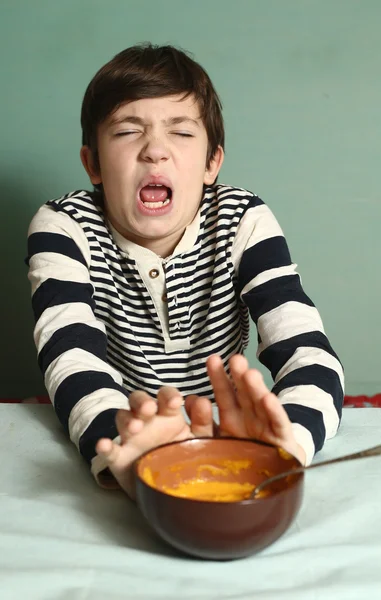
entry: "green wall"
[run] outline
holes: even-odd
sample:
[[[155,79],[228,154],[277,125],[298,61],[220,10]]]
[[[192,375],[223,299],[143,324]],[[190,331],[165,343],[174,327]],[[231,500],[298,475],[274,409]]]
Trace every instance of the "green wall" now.
[[[380,235],[381,197],[379,185],[381,130],[381,2],[377,0],[180,0],[2,0],[0,4],[1,141],[0,148],[1,189],[0,252],[2,283],[1,304],[0,395],[23,396],[43,392],[43,382],[36,366],[27,267],[22,263],[26,252],[26,232],[30,219],[42,202],[89,184],[79,160],[80,135],[79,114],[83,90],[96,70],[117,52],[137,42],[174,43],[192,51],[209,72],[223,100],[227,134],[227,157],[220,181],[245,187],[261,195],[274,211],[283,226],[306,289],[320,309],[328,333],[346,368],[348,394],[381,392],[380,335]],[[255,344],[250,347],[250,357],[255,363]]]

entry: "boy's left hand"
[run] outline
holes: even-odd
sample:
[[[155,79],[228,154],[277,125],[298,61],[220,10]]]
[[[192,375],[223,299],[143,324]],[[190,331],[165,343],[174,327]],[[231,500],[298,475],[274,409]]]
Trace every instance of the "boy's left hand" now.
[[[235,355],[230,359],[229,364],[231,379],[227,376],[221,357],[212,354],[207,361],[207,369],[214,390],[215,398],[219,411],[220,435],[248,438],[253,438],[276,445],[284,449],[297,458],[304,465],[306,460],[305,450],[296,442],[293,432],[291,423],[286,412],[276,396],[267,387],[260,372],[255,369],[250,369],[246,358],[241,355]]]

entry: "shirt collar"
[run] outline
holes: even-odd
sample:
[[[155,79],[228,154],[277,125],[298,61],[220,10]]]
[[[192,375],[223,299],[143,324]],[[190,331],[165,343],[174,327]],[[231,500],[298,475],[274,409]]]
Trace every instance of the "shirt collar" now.
[[[192,222],[186,227],[182,236],[172,254],[168,257],[164,259],[152,251],[129,240],[120,234],[108,220],[108,226],[116,243],[121,250],[130,257],[136,260],[141,259],[148,259],[159,258],[165,262],[179,255],[189,251],[194,248],[198,237],[200,226],[200,210],[198,210]]]

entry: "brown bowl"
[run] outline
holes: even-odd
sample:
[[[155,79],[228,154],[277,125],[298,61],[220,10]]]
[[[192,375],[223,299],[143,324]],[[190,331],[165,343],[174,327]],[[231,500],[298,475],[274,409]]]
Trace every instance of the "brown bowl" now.
[[[167,492],[165,488],[175,489],[179,484],[201,476],[204,481],[220,481],[255,485],[272,475],[301,466],[298,460],[277,447],[259,441],[233,438],[197,438],[160,446],[146,453],[135,462],[137,503],[146,519],[159,536],[174,547],[188,554],[206,559],[223,560],[244,557],[257,552],[275,541],[287,530],[298,512],[302,501],[304,481],[304,474],[297,474],[274,483],[269,490],[269,495],[261,498],[227,502],[182,498]],[[240,461],[241,468],[231,472],[223,467],[228,461]]]

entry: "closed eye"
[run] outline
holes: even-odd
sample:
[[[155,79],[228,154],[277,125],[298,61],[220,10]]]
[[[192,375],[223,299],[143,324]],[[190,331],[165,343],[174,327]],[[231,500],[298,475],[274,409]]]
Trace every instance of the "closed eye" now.
[[[139,133],[139,131],[135,130],[129,130],[125,131],[118,132],[114,135],[117,137],[132,135],[132,134]]]
[[[183,137],[195,137],[191,134],[186,132],[173,132],[175,136],[176,135]]]

